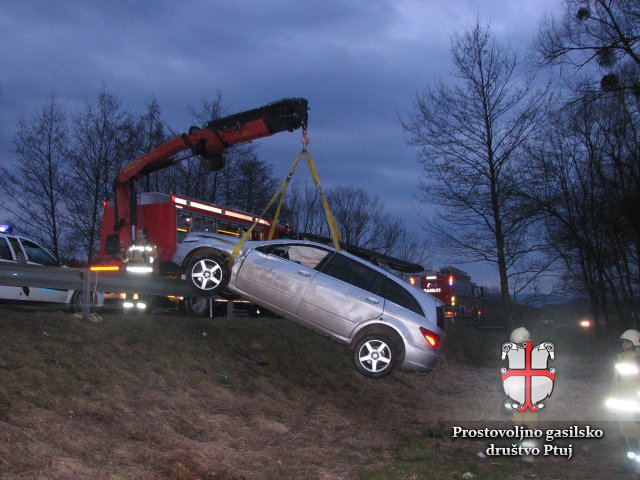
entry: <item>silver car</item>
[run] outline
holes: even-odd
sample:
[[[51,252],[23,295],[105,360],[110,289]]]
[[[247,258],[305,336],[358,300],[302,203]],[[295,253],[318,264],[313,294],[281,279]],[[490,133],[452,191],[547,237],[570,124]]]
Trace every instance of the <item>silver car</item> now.
[[[412,371],[427,372],[435,365],[445,336],[442,303],[431,295],[412,287],[408,283],[357,257],[322,244],[301,240],[246,241],[230,269],[229,259],[239,239],[219,234],[200,232],[189,234],[177,248],[172,258],[173,262],[181,266],[192,289],[198,297],[214,296],[222,292],[236,294],[285,318],[343,343],[352,348],[355,367],[366,377],[377,378],[387,375],[397,366]]]

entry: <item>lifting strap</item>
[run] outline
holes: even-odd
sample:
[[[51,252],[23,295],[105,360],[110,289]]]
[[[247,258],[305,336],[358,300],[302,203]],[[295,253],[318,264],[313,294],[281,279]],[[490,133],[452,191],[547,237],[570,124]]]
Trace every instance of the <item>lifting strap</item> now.
[[[253,229],[275,202],[278,198],[278,204],[276,210],[268,236],[269,240],[273,239],[281,209],[283,203],[286,195],[286,190],[302,156],[306,157],[308,166],[315,185],[319,193],[334,247],[339,252],[341,237],[327,200],[322,190],[318,174],[313,161],[305,146],[303,146],[302,150],[298,153],[291,167],[288,175],[274,194],[260,215],[245,233],[234,249],[229,261],[229,266],[232,266],[238,253],[247,239],[250,238]]]

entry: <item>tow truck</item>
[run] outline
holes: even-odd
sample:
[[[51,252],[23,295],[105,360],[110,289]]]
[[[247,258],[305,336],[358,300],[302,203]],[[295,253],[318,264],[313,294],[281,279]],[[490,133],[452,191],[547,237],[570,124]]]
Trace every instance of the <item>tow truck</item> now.
[[[199,157],[208,170],[215,171],[225,168],[225,151],[233,146],[285,131],[306,130],[308,121],[308,101],[303,98],[288,98],[254,109],[210,121],[200,127],[191,127],[188,132],[178,135],[124,166],[113,183],[114,194],[113,201],[104,203],[105,209],[102,224],[99,261],[90,267],[94,271],[123,272],[123,255],[134,243],[136,227],[143,227],[147,229],[150,241],[157,245],[158,254],[156,272],[162,275],[173,275],[177,273],[171,259],[177,243],[196,223],[211,231],[240,235],[257,219],[253,214],[180,196],[151,192],[138,194],[135,182],[150,174],[174,165],[189,158]],[[262,220],[263,228],[256,231],[269,231],[270,222]]]

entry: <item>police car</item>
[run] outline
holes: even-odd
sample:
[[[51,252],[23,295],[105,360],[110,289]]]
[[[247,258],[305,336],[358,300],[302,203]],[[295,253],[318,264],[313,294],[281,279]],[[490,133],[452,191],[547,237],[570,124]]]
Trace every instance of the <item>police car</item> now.
[[[0,225],[0,265],[7,265],[19,263],[33,265],[60,266],[60,262],[46,249],[30,239],[13,234],[13,227],[6,225]],[[62,290],[50,288],[30,287],[19,287],[0,285],[0,302],[27,302],[35,304],[64,304],[65,308],[74,312],[82,312],[82,305],[83,295],[81,290]],[[104,297],[102,292],[96,292],[95,299],[97,300],[96,307],[102,308]]]

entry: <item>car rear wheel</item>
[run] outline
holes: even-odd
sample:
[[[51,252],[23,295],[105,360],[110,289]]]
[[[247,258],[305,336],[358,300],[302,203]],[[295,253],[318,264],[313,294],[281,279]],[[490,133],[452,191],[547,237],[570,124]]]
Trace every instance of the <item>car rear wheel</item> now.
[[[69,311],[72,313],[82,313],[83,309],[83,300],[84,300],[83,296],[84,294],[82,290],[79,290],[74,292],[72,296],[71,301],[69,305]],[[94,309],[94,296],[92,293],[90,296],[90,306],[89,308],[92,312]],[[99,307],[95,309],[99,314],[103,310]]]
[[[389,374],[394,368],[396,364],[398,356],[398,348],[387,336],[376,334],[365,336],[357,342],[353,352],[354,363],[358,371],[363,375],[370,378],[380,378]]]
[[[186,275],[191,289],[201,297],[208,297],[217,295],[225,289],[229,280],[228,262],[223,258],[217,255],[209,253],[197,255],[188,263],[186,270]]]
[[[200,318],[209,317],[210,313],[210,302],[213,301],[209,298],[197,298],[194,297],[190,298],[185,298],[184,303],[185,310],[187,314],[192,317],[198,317]]]

